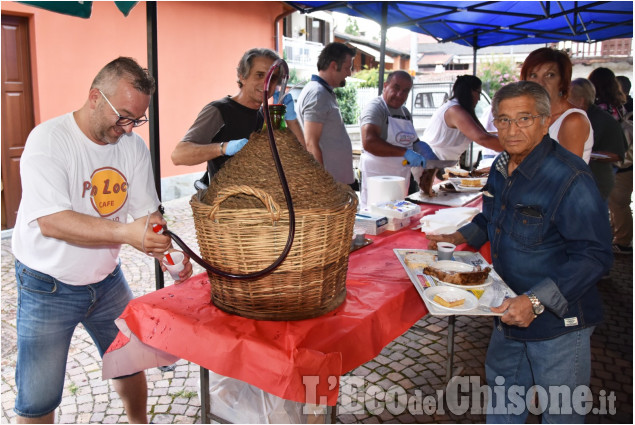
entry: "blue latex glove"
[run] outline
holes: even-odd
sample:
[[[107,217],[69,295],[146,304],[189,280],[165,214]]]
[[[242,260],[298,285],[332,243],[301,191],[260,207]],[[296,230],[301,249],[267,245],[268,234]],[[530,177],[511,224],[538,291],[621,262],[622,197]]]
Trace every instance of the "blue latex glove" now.
[[[408,164],[407,165],[414,167],[420,166],[425,168],[426,162],[427,162],[425,157],[417,153],[411,149],[408,149],[405,153],[404,157]]]
[[[296,120],[297,116],[294,105],[294,101],[290,93],[286,93],[283,99],[282,103],[286,106],[285,117],[285,121]],[[279,104],[279,91],[275,91],[273,98],[273,104]]]
[[[233,156],[234,155],[238,152],[247,144],[248,140],[248,139],[244,138],[243,139],[233,140],[227,142],[227,146],[226,148],[225,155],[229,156]]]
[[[427,159],[437,160],[439,159],[428,144],[422,141],[419,141],[419,140],[414,143],[413,148],[414,151],[422,156]]]

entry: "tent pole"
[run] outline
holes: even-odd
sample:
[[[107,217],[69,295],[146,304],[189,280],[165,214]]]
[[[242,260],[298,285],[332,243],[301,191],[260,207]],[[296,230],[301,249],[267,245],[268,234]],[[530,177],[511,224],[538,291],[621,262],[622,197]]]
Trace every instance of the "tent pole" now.
[[[378,95],[381,95],[383,87],[384,82],[385,60],[386,41],[387,25],[387,14],[388,6],[387,2],[382,2],[382,9],[381,32],[380,57],[380,62],[378,80]]]
[[[147,41],[148,69],[151,75],[154,77],[157,88],[151,98],[149,113],[149,123],[150,151],[156,191],[159,198],[161,201],[161,182],[160,159],[159,122],[158,88],[159,84],[158,77],[157,42],[157,3],[149,0],[146,4],[147,34]],[[160,289],[164,287],[164,277],[159,262],[155,258],[155,273],[156,289]]]
[[[477,44],[477,38],[475,35],[473,42],[473,76],[476,76],[477,72],[477,49],[478,51]],[[469,146],[468,153],[469,151],[469,163],[470,165],[469,168],[471,172],[473,169],[473,163],[474,143],[476,143],[472,141]]]

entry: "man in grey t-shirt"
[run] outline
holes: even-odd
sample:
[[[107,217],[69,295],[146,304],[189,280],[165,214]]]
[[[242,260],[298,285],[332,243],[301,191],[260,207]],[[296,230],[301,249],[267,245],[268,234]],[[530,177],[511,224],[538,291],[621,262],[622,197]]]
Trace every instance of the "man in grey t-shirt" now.
[[[402,69],[389,74],[383,88],[383,93],[368,104],[362,112],[360,123],[363,150],[360,159],[360,169],[362,175],[360,205],[366,206],[368,199],[368,178],[376,176],[402,176],[411,187],[408,194],[418,190],[416,183],[411,178],[411,166],[425,166],[426,159],[436,159],[430,148],[425,143],[420,141],[413,124],[410,112],[403,106],[413,85],[412,77]]]
[[[329,43],[321,52],[318,59],[318,75],[313,75],[310,82],[303,89],[298,99],[298,118],[303,128],[307,149],[337,181],[349,185],[354,183],[352,148],[351,142],[342,119],[336,97],[333,91],[333,87],[344,87],[346,77],[350,76],[353,58],[355,54],[354,50],[341,43]]]

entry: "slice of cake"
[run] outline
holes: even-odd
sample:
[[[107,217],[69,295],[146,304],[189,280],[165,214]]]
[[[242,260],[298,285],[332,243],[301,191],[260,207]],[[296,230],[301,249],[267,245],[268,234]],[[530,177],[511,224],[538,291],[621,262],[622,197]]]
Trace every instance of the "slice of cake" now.
[[[461,184],[462,186],[471,187],[479,187],[483,186],[483,183],[481,179],[461,179]]]
[[[465,303],[465,298],[455,295],[448,293],[441,293],[434,296],[433,301],[443,306],[450,308],[459,307]]]
[[[405,255],[404,261],[408,268],[414,270],[418,269],[421,270],[426,267],[432,263],[436,260],[434,254],[429,253],[417,252],[416,253],[410,252]]]

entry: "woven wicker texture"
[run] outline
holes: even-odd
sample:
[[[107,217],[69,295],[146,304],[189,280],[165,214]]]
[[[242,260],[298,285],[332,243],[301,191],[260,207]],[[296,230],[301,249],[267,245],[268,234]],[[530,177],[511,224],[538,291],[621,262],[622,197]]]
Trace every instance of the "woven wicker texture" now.
[[[332,207],[342,205],[348,198],[346,186],[337,183],[333,178],[296,139],[289,130],[279,130],[274,133],[278,151],[288,183],[294,207],[298,209],[318,207]],[[284,194],[276,170],[267,135],[263,130],[262,134],[253,133],[245,147],[229,160],[213,178],[204,199],[205,203],[211,205],[221,189],[231,185],[242,184],[265,190],[281,205],[285,204]],[[226,201],[225,208],[243,208],[247,207],[262,208],[261,202],[252,196],[238,196]]]
[[[292,248],[283,263],[270,274],[256,279],[232,279],[209,273],[213,303],[224,311],[253,319],[268,320],[298,320],[320,316],[340,305],[346,294],[345,282],[357,200],[349,186],[338,184],[287,130],[276,131],[276,142],[292,196],[296,217],[296,230]],[[289,227],[289,216],[281,185],[275,169],[266,134],[252,134],[249,143],[222,168],[214,177],[207,192],[200,192],[192,198],[191,202],[201,255],[211,265],[229,273],[242,274],[259,271],[271,265],[283,250],[287,240]]]

